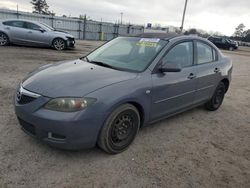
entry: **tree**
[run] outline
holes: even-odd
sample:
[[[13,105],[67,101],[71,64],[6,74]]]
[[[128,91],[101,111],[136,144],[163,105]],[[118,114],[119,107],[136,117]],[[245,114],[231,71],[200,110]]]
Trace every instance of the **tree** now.
[[[249,30],[244,31],[243,36],[244,34],[244,38],[242,40],[246,42],[250,42],[250,29],[247,29]]]
[[[240,37],[240,38],[244,37],[244,31],[245,25],[242,23],[238,25],[239,26],[235,28],[235,32],[234,35],[236,37]]]
[[[46,0],[32,0],[31,3],[33,6],[34,11],[32,12],[35,13],[48,15],[52,15],[54,14],[47,9],[49,9],[49,5],[47,4]]]
[[[200,32],[196,29],[194,28],[192,28],[184,32],[184,35],[199,35],[200,37],[201,33],[202,32]]]

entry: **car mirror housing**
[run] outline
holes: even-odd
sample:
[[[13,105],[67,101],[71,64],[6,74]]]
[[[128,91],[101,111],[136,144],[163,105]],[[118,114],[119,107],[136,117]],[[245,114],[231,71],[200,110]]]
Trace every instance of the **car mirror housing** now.
[[[167,63],[163,65],[159,68],[160,72],[181,72],[181,66],[178,64],[172,63],[174,64],[172,64]]]
[[[42,33],[46,31],[45,29],[41,28],[38,29],[42,32]]]

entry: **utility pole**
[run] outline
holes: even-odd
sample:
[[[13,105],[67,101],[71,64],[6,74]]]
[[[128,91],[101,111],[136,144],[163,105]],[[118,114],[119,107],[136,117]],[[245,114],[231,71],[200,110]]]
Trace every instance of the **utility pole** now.
[[[19,19],[19,8],[17,3],[17,19]]]
[[[123,21],[123,12],[119,13],[121,14],[121,25]]]
[[[183,14],[181,27],[180,28],[182,34],[184,23],[185,17],[187,4],[188,0],[185,0],[185,4]]]

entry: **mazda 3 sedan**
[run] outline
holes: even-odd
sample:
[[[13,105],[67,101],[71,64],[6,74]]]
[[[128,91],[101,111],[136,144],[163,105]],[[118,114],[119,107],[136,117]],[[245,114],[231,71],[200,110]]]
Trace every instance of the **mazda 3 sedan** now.
[[[11,44],[9,43],[33,46],[52,47],[57,50],[63,50],[70,47],[74,47],[75,43],[75,41],[74,36],[71,35],[63,31],[60,31],[53,28],[43,23],[28,20],[16,19],[8,19],[10,20],[5,20],[1,22],[0,23],[0,46],[5,46]]]
[[[18,87],[15,96],[15,112],[22,128],[25,132],[53,146],[64,149],[71,149],[75,150],[93,147],[97,145],[105,151],[114,154],[124,151],[132,143],[141,127],[200,105],[204,105],[209,110],[213,111],[218,109],[221,105],[230,83],[232,70],[232,61],[226,57],[208,40],[191,36],[181,36],[170,34],[153,34],[149,33],[131,37],[119,37],[108,42],[86,56],[79,59],[52,64],[41,67],[29,74]]]

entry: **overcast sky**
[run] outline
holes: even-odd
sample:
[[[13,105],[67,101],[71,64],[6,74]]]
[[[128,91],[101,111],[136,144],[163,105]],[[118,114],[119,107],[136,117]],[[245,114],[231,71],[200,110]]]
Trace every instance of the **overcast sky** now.
[[[47,0],[51,10],[57,14],[55,15],[66,15],[77,16],[86,14],[92,19],[97,20],[110,21],[114,22],[120,19],[120,12],[124,12],[123,21],[138,24],[144,24],[148,23],[159,24],[163,26],[171,25],[180,27],[183,9],[185,0],[66,0]],[[188,0],[188,4],[185,24],[184,25],[184,29],[188,29],[193,27],[203,29],[209,31],[218,31],[227,35],[232,35],[237,25],[244,23],[250,30],[250,0]],[[29,0],[0,0],[0,7],[15,9],[17,4],[19,5],[19,10],[28,11],[32,11],[32,7]]]

